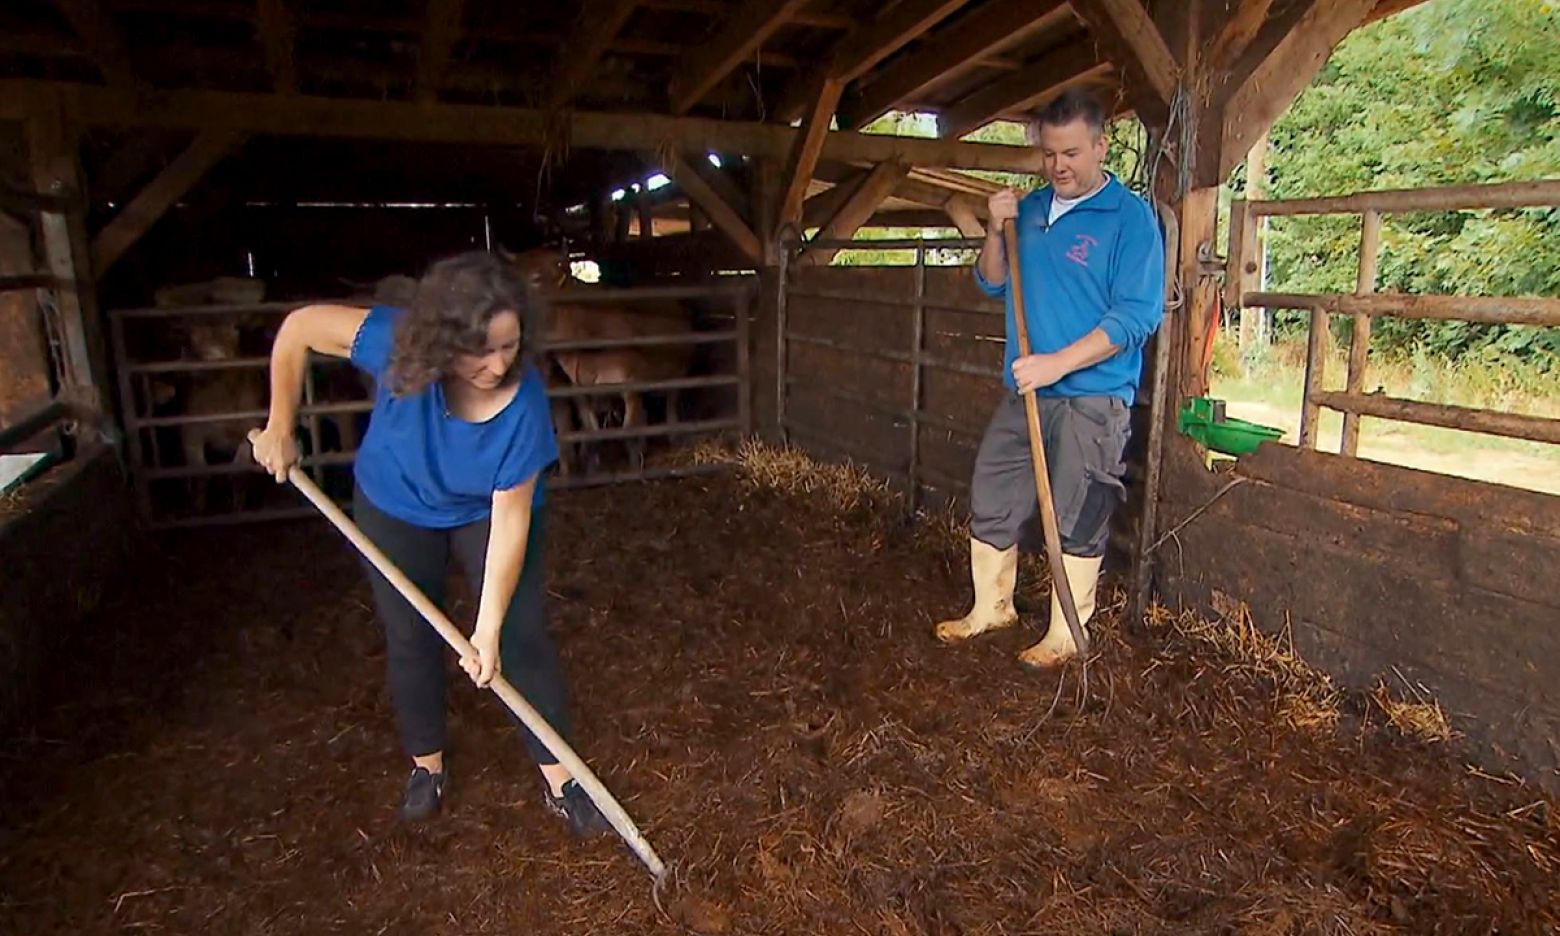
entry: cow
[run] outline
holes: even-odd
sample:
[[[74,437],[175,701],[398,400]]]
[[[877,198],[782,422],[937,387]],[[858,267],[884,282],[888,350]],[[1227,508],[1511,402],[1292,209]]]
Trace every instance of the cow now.
[[[504,252],[532,289],[550,291],[546,319],[541,325],[544,345],[584,340],[616,340],[691,332],[694,326],[688,309],[674,300],[648,299],[611,303],[569,301],[570,295],[585,295],[599,288],[570,278],[562,253],[546,248],[539,248],[516,254]],[[615,384],[667,380],[686,376],[692,367],[694,352],[691,343],[578,350],[547,351],[548,365],[575,387],[607,387]],[[574,397],[574,412],[581,427],[589,431],[601,428],[614,396],[621,402],[623,427],[641,426],[647,423],[644,391]],[[631,459],[642,468],[644,457],[644,436],[626,440]],[[678,392],[667,391],[666,419],[675,423],[678,410]],[[555,408],[553,421],[558,429],[559,413]],[[564,452],[564,460],[574,453]]]
[[[185,398],[184,412],[192,417],[225,413],[262,412],[266,409],[265,372],[252,368],[226,368],[192,374]],[[253,465],[252,450],[245,437],[252,419],[188,423],[180,427],[186,466],[195,468],[217,463],[230,463],[237,467]],[[195,360],[205,362],[228,361],[239,356],[240,323],[235,319],[206,316],[190,321],[185,328],[187,351]],[[209,477],[196,476],[191,479],[192,506],[198,515],[207,511]],[[235,512],[245,507],[245,479],[237,473],[231,477],[231,507]]]

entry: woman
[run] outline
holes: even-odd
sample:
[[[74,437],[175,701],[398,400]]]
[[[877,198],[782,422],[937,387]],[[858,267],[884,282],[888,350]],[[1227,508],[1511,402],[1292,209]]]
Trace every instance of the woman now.
[[[270,420],[254,442],[255,459],[282,482],[299,457],[294,434],[308,351],[346,358],[375,378],[377,386],[370,424],[355,461],[354,515],[361,528],[432,601],[442,603],[448,557],[455,552],[480,598],[471,642],[476,651],[460,664],[479,687],[503,671],[551,725],[567,738],[566,680],[546,628],[543,564],[546,518],[542,473],[558,456],[543,381],[525,352],[525,287],[513,268],[492,254],[472,251],[437,262],[423,277],[408,308],[316,305],[296,309],[286,317],[272,348]],[[445,647],[438,635],[376,569],[366,567],[387,641],[388,681],[403,746],[413,762],[400,811],[407,820],[435,815],[447,790]],[[522,728],[525,740],[543,775],[547,804],[581,836],[604,828],[604,821],[580,786],[535,737]]]

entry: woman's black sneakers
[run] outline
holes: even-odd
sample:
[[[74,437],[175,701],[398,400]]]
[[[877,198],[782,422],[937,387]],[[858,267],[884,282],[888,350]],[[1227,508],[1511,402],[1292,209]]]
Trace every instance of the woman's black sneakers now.
[[[583,838],[606,831],[610,826],[587,794],[575,779],[571,779],[562,787],[562,796],[556,796],[544,785],[545,802],[551,812],[567,821],[574,835]]]
[[[401,817],[407,821],[420,821],[432,817],[439,811],[446,782],[447,772],[434,773],[423,767],[416,766],[408,779],[401,809]]]

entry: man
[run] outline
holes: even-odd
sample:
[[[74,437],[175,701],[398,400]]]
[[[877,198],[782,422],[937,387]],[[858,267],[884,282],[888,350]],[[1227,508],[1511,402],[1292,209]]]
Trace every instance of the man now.
[[[1091,619],[1112,511],[1125,496],[1123,455],[1129,431],[1129,414],[1142,370],[1142,347],[1162,319],[1164,257],[1161,237],[1153,209],[1103,169],[1107,148],[1102,106],[1083,92],[1068,91],[1045,107],[1035,124],[1048,185],[1021,198],[1011,188],[990,196],[990,223],[975,273],[977,283],[990,295],[1007,299],[1006,393],[992,417],[979,448],[971,487],[971,566],[975,604],[963,618],[937,624],[936,636],[948,644],[1018,623],[1013,601],[1021,527],[1038,509],[1022,394],[1037,392],[1065,568],[1081,624]],[[1058,665],[1078,652],[1053,590],[1048,631],[1040,642],[1021,653],[1021,662],[1038,668]],[[1002,227],[1011,218],[1015,222],[1031,354],[1018,356]]]

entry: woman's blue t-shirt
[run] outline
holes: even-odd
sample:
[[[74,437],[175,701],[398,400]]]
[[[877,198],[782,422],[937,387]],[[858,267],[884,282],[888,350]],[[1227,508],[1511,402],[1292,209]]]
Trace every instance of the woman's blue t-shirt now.
[[[543,380],[535,368],[527,364],[514,398],[498,414],[479,424],[449,414],[442,384],[437,381],[418,393],[399,397],[390,392],[384,376],[390,361],[394,327],[405,310],[378,305],[370,310],[351,345],[350,361],[376,379],[376,390],[369,428],[355,459],[355,477],[363,493],[382,511],[419,527],[447,529],[482,520],[491,513],[493,493],[515,487],[540,473],[558,458],[558,451]],[[533,505],[544,501],[543,483],[538,477]]]

